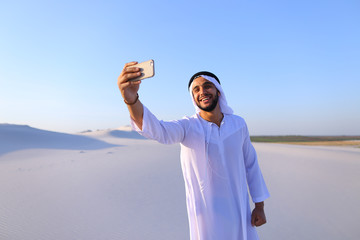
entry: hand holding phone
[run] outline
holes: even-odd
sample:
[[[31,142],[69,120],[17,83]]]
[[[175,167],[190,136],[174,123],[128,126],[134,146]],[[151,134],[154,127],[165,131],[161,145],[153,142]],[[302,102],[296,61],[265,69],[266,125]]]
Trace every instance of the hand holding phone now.
[[[137,81],[148,78],[153,77],[155,73],[154,68],[154,60],[150,60],[140,63],[139,63],[135,65],[130,66],[132,67],[136,67],[140,69],[141,76],[128,80],[131,81]]]

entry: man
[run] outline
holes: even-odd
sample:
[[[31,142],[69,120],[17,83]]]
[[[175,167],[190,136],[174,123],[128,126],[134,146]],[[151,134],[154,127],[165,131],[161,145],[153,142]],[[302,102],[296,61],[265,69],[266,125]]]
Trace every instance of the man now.
[[[249,240],[258,239],[255,227],[266,223],[263,200],[270,197],[258,164],[256,153],[250,141],[248,130],[245,122],[241,117],[234,115],[232,110],[227,104],[226,99],[218,78],[210,72],[199,72],[192,76],[189,83],[189,91],[197,113],[191,117],[186,117],[177,121],[160,121],[140,102],[138,92],[141,81],[128,81],[131,79],[140,76],[139,68],[131,67],[138,62],[132,62],[126,64],[118,79],[118,85],[123,98],[128,107],[133,128],[145,137],[156,140],[161,143],[168,144],[181,143],[181,163],[185,184],[187,208],[189,220],[190,236],[192,240]],[[255,205],[254,211],[250,212],[248,189]]]

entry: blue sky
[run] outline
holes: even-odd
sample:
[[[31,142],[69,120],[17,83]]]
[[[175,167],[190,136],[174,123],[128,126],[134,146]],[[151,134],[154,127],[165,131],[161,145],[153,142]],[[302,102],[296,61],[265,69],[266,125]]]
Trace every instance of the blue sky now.
[[[237,114],[245,118],[252,135],[288,134],[311,135],[360,135],[360,129],[360,14],[360,2],[347,0],[337,1],[265,1],[147,1],[132,1],[3,1],[0,10],[0,123],[24,124],[43,129],[67,132],[113,128],[129,124],[129,117],[116,84],[117,78],[126,62],[155,59],[155,77],[143,81],[139,93],[141,101],[160,119],[170,120],[193,114],[194,110],[187,89],[188,80],[196,72],[203,70],[214,72],[220,79],[230,105]]]

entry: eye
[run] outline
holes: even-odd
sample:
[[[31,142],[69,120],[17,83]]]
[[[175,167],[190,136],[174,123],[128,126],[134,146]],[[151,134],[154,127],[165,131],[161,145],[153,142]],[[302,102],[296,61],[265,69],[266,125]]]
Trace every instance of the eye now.
[[[203,87],[206,89],[211,89],[212,87],[212,85],[208,84]]]

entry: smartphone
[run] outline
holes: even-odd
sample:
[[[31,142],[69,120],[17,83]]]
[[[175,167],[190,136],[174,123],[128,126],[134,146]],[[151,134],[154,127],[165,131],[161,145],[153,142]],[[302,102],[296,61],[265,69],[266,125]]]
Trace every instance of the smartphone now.
[[[150,60],[143,62],[137,64],[130,67],[136,67],[140,68],[141,75],[140,76],[129,80],[130,81],[136,81],[148,78],[153,77],[155,73],[154,68],[154,60],[150,59],[152,60]]]

